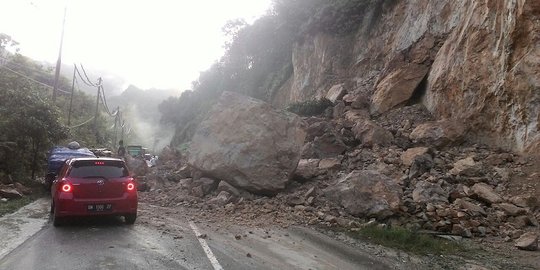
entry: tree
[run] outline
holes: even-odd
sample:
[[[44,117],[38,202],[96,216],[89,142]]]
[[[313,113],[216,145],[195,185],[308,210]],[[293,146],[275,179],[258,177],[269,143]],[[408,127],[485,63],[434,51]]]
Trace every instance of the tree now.
[[[4,148],[5,152],[0,156],[5,167],[0,168],[10,174],[16,174],[23,175],[30,170],[32,178],[35,178],[37,172],[40,168],[38,161],[45,156],[45,151],[54,144],[67,137],[68,131],[66,127],[59,122],[59,111],[48,103],[37,93],[26,87],[20,87],[16,89],[10,88],[0,90],[0,103],[5,105],[0,107],[0,114],[2,118],[0,122],[0,130],[4,131],[0,140],[6,144],[10,144],[17,147]]]

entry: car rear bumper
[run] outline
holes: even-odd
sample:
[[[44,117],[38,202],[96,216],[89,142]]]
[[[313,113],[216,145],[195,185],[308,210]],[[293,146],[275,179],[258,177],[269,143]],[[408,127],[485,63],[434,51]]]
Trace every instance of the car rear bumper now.
[[[124,196],[117,198],[82,199],[73,198],[73,194],[64,194],[60,195],[55,203],[56,205],[55,209],[57,217],[74,216],[90,216],[113,215],[117,215],[136,214],[137,212],[138,199],[136,194],[125,193]],[[112,204],[112,210],[98,211],[88,211],[88,205],[96,205],[99,204]]]

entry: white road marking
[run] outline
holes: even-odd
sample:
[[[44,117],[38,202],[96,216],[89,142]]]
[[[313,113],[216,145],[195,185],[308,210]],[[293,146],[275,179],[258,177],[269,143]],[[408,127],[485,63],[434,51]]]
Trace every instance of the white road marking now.
[[[192,221],[188,221],[190,226],[194,232],[206,255],[211,263],[214,269],[215,270],[223,270],[223,268],[219,263],[217,259],[206,242],[203,238],[199,237],[201,235],[198,229]]]

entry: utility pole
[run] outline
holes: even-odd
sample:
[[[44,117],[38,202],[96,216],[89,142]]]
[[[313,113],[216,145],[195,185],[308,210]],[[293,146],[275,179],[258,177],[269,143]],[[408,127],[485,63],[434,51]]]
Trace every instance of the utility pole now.
[[[125,139],[124,138],[124,132],[125,122],[124,120],[120,120],[122,121],[121,130],[121,140]]]
[[[72,106],[74,93],[74,89],[76,76],[76,72],[77,68],[75,64],[74,63],[74,68],[72,80],[71,94],[70,101],[69,109],[68,114],[68,126],[69,128],[71,121],[70,123],[71,118]]]
[[[59,53],[56,65],[55,73],[55,77],[54,81],[53,90],[52,96],[53,104],[56,102],[57,90],[59,81],[61,65],[61,58],[63,43],[64,32],[65,26],[65,22],[67,10],[67,7],[65,7],[64,12],[62,27],[61,38],[60,42]]]
[[[101,89],[102,77],[98,78],[97,96],[96,101],[96,107],[94,119],[94,125],[96,137],[96,143],[100,142],[99,141],[98,119],[99,111],[99,103],[100,99]]]
[[[120,120],[120,111],[119,106],[117,106],[116,115],[115,114],[114,130],[114,134],[113,149],[116,149],[117,144],[117,140],[118,130],[117,131],[118,124]]]

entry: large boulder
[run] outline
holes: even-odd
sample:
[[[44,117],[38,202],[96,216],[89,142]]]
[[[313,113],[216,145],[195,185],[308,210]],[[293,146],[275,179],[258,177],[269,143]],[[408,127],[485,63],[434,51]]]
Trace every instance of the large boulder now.
[[[325,196],[342,206],[346,211],[352,215],[362,217],[368,217],[385,218],[392,215],[398,210],[401,203],[402,189],[396,181],[376,171],[370,170],[355,170],[338,180],[337,184],[325,190]]]
[[[408,64],[390,73],[380,81],[376,87],[372,100],[372,111],[375,113],[383,113],[388,111],[396,106],[404,103],[412,97],[414,92],[429,70],[429,66],[412,63]]]
[[[220,98],[199,126],[191,141],[188,158],[188,164],[208,175],[225,181],[234,186],[258,193],[274,193],[284,188],[291,178],[297,166],[306,135],[301,119],[297,115],[283,111],[274,110],[270,105],[262,101],[231,92],[224,92]]]

